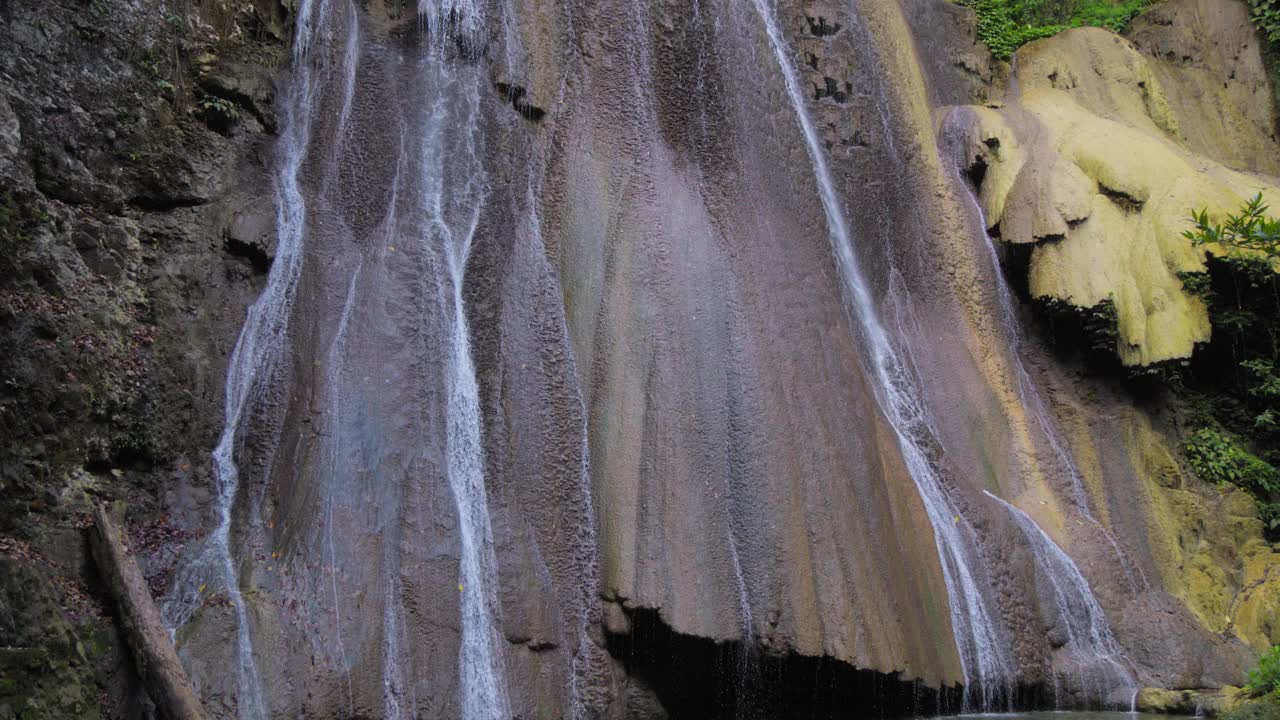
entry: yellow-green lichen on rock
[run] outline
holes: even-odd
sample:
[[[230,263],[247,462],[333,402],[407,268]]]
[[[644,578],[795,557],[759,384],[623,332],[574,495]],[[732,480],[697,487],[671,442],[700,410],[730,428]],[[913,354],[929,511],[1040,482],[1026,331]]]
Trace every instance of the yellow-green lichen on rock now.
[[[1178,715],[1217,716],[1241,706],[1248,698],[1248,692],[1236,687],[1226,686],[1215,690],[1172,690],[1160,688],[1142,688],[1135,699],[1135,707],[1139,712]]]
[[[1280,555],[1263,540],[1263,529],[1253,497],[1235,486],[1210,487],[1184,474],[1168,450],[1168,441],[1139,414],[1126,414],[1125,441],[1147,495],[1146,512],[1149,547],[1160,576],[1160,585],[1187,607],[1201,625],[1212,632],[1240,639],[1259,653],[1280,640]]]
[[[1080,28],[1025,46],[1017,56],[1008,105],[973,109],[968,154],[974,166],[984,167],[979,197],[990,229],[1008,243],[1032,243],[1029,284],[1033,297],[1057,299],[1086,308],[1111,299],[1118,314],[1117,354],[1125,365],[1137,366],[1190,356],[1195,345],[1209,340],[1211,328],[1205,304],[1185,291],[1178,274],[1205,270],[1203,253],[1183,237],[1191,208],[1207,207],[1211,215],[1222,216],[1259,191],[1274,204],[1280,202],[1280,183],[1274,178],[1241,172],[1189,150],[1180,141],[1182,122],[1149,65],[1150,60],[1125,39],[1100,29]]]
[[[1256,546],[1244,562],[1245,574],[1244,585],[1233,600],[1230,608],[1231,630],[1236,636],[1256,649],[1260,650],[1280,643],[1280,552],[1272,551],[1264,545]]]

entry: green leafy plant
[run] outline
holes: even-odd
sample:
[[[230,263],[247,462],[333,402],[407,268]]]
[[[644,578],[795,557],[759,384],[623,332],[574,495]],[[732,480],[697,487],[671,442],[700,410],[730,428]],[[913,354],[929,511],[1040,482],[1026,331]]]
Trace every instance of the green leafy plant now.
[[[1116,3],[1095,1],[1084,4],[1072,19],[1073,26],[1089,26],[1105,28],[1118,33],[1124,30],[1132,20],[1151,4],[1153,0],[1130,0],[1126,2]]]
[[[1266,41],[1263,50],[1265,59],[1272,73],[1276,88],[1276,103],[1280,108],[1280,0],[1249,0],[1252,22]]]
[[[197,102],[197,109],[200,115],[211,129],[227,135],[240,118],[240,110],[236,104],[224,98],[216,96],[206,96]]]
[[[1248,674],[1247,688],[1256,696],[1271,694],[1275,699],[1280,699],[1280,645],[1276,645],[1259,658],[1258,666]]]
[[[1270,43],[1280,44],[1280,0],[1250,0],[1251,16],[1253,23]]]
[[[960,4],[972,7],[978,19],[978,36],[997,59],[1006,60],[1021,46],[1032,41],[1051,36],[1069,28],[1087,26],[1100,27],[1118,32],[1155,0],[960,0]]]
[[[1196,246],[1215,244],[1231,249],[1257,253],[1269,260],[1280,258],[1280,218],[1267,217],[1269,209],[1260,193],[1245,203],[1239,214],[1229,215],[1225,224],[1211,223],[1206,209],[1191,212],[1194,228],[1183,233]]]
[[[1242,448],[1234,438],[1214,428],[1203,428],[1193,433],[1186,443],[1185,450],[1189,463],[1198,476],[1209,482],[1234,484],[1261,493],[1280,493],[1280,473],[1270,465]]]
[[[1034,298],[1039,312],[1058,328],[1058,334],[1079,339],[1068,344],[1086,347],[1095,358],[1114,358],[1119,342],[1118,312],[1113,298],[1109,297],[1092,306],[1079,306],[1070,301],[1048,296]]]
[[[237,106],[230,101],[220,97],[214,96],[209,96],[200,100],[198,104],[199,109],[204,113],[217,113],[231,119],[238,119],[240,114]]]
[[[1259,194],[1243,204],[1238,213],[1229,215],[1224,223],[1211,222],[1207,210],[1191,211],[1192,228],[1183,235],[1197,247],[1216,246],[1228,250],[1225,255],[1207,257],[1209,272],[1180,275],[1187,290],[1206,302],[1214,330],[1214,342],[1228,350],[1231,368],[1224,378],[1246,412],[1234,429],[1253,434],[1259,443],[1280,434],[1280,275],[1276,271],[1280,258],[1280,218],[1267,216],[1269,209]],[[1246,423],[1252,427],[1246,431],[1242,426]],[[1219,351],[1220,359],[1228,356]]]
[[[1280,529],[1280,504],[1267,500],[1280,494],[1280,472],[1271,465],[1244,449],[1237,439],[1215,428],[1205,427],[1192,434],[1183,448],[1189,464],[1198,477],[1206,481],[1221,484],[1229,484],[1241,487],[1253,495],[1258,504],[1260,518],[1269,531]]]

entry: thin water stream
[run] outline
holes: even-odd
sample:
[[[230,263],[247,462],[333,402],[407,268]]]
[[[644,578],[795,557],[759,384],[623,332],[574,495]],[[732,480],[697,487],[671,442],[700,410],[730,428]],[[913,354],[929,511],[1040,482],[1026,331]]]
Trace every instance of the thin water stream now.
[[[1144,571],[1123,552],[1113,532],[1097,519],[1090,507],[1090,500],[1078,467],[1061,432],[1036,384],[1032,379],[1022,358],[1025,334],[1017,314],[1014,297],[1003,272],[993,239],[987,232],[986,218],[980,203],[963,172],[966,134],[968,127],[959,109],[952,109],[943,120],[940,138],[944,161],[950,168],[957,191],[968,200],[969,214],[976,219],[971,232],[982,234],[1000,308],[1001,328],[1010,344],[1019,400],[1027,414],[1035,418],[1038,429],[1070,483],[1073,504],[1084,520],[1090,523],[1108,541],[1124,573],[1131,591],[1135,593],[1149,589],[1150,585]]]
[[[328,30],[327,0],[322,0],[317,14],[315,0],[300,0],[294,47],[295,77],[285,97],[283,131],[278,144],[279,160],[275,179],[277,246],[264,291],[250,307],[229,363],[225,391],[225,425],[213,454],[216,524],[200,556],[182,569],[163,605],[165,623],[174,631],[186,623],[215,585],[225,591],[236,620],[238,711],[241,720],[261,720],[267,713],[232,541],[233,515],[240,489],[240,474],[235,454],[243,421],[268,384],[279,379],[277,375],[286,352],[289,323],[303,262],[303,239],[308,208],[300,184],[301,169],[310,149],[312,126],[327,60],[323,53],[310,53],[314,34]]]
[[[399,58],[419,82],[389,116],[393,128],[399,122],[400,149],[391,165],[385,217],[369,238],[352,234],[341,213],[365,201],[342,186],[343,158],[354,128],[370,124],[369,109],[381,90],[373,87],[367,99],[356,74],[363,47],[354,2],[303,0],[297,7],[293,78],[285,95],[275,183],[278,242],[263,292],[249,310],[228,368],[224,428],[214,453],[216,525],[199,557],[184,566],[163,609],[170,628],[181,628],[212,592],[224,590],[235,620],[237,712],[241,720],[263,720],[275,695],[260,679],[250,610],[243,594],[235,527],[245,522],[250,540],[258,543],[261,503],[239,508],[241,443],[266,395],[281,396],[290,349],[291,322],[305,255],[324,279],[346,282],[324,366],[320,401],[327,410],[317,447],[320,478],[316,551],[327,564],[321,583],[305,592],[323,591],[329,633],[317,642],[339,672],[349,713],[365,701],[353,684],[352,668],[366,662],[361,645],[369,635],[381,637],[382,717],[407,718],[419,715],[418,678],[406,599],[411,599],[403,556],[419,539],[407,536],[404,516],[420,479],[367,470],[381,451],[359,419],[369,377],[359,380],[360,344],[377,337],[352,339],[356,315],[366,315],[388,296],[388,266],[407,267],[398,257],[421,259],[419,332],[440,355],[441,375],[395,377],[444,385],[406,393],[443,400],[442,423],[433,423],[431,407],[406,425],[433,434],[410,445],[442,448],[441,470],[455,504],[459,547],[457,590],[462,633],[458,647],[458,704],[465,720],[497,720],[510,717],[497,590],[497,564],[487,502],[479,394],[463,297],[465,274],[486,193],[478,110],[485,87],[479,69],[454,56],[484,24],[477,5],[465,2],[420,3],[420,20],[429,33],[418,58]],[[362,543],[376,543],[374,576],[355,581],[376,583],[382,631],[351,625],[343,610],[359,613],[346,562]],[[322,267],[333,250],[354,268],[331,277]],[[334,536],[354,523],[358,536]],[[359,477],[372,478],[374,486],[357,487]],[[270,478],[254,476],[265,494]],[[315,247],[303,251],[312,230]]]
[[[497,565],[485,483],[479,390],[470,345],[470,336],[463,293],[466,270],[485,197],[481,139],[478,117],[481,94],[479,72],[446,60],[447,41],[457,36],[465,46],[485,24],[480,5],[464,0],[419,0],[418,13],[431,32],[430,87],[423,103],[429,107],[421,149],[419,210],[425,218],[419,239],[424,255],[441,255],[446,275],[448,313],[445,427],[446,472],[456,506],[461,549],[458,590],[461,600],[462,635],[459,652],[460,695],[464,720],[504,720],[510,716],[497,589]]]
[[[977,536],[953,502],[921,444],[931,438],[928,416],[908,367],[902,361],[878,315],[874,301],[854,251],[854,245],[821,143],[808,111],[805,97],[792,62],[791,53],[768,0],[751,0],[764,26],[806,143],[827,221],[832,246],[848,297],[848,303],[863,334],[877,385],[877,396],[885,416],[895,432],[902,455],[931,522],[949,596],[952,626],[965,678],[964,707],[990,709],[1012,703],[1013,666],[978,581]]]
[[[989,492],[985,494],[1010,513],[1027,539],[1034,555],[1037,570],[1052,589],[1059,627],[1065,636],[1065,649],[1077,666],[1077,676],[1085,705],[1102,706],[1119,704],[1112,697],[1118,690],[1132,710],[1138,687],[1122,649],[1116,641],[1104,613],[1076,564],[1027,514]]]
[[[986,493],[1010,513],[1031,546],[1037,571],[1051,588],[1059,626],[1066,634],[1064,647],[1076,666],[1076,679],[1085,704],[1100,706],[1120,704],[1111,692],[1120,689],[1131,706],[1137,691],[1137,685],[1103,612],[1087,582],[1075,564],[1050,537],[1023,512],[999,497]],[[1023,334],[1011,291],[1004,276],[978,200],[973,194],[962,173],[965,134],[968,126],[954,109],[944,118],[940,135],[944,160],[952,172],[956,190],[968,198],[970,214],[976,218],[974,232],[982,232],[990,260],[1000,311],[1001,328],[1010,344],[1019,400],[1027,414],[1035,418],[1038,429],[1070,483],[1072,502],[1077,512],[1109,541],[1133,593],[1139,591],[1133,568],[1112,533],[1094,517],[1081,476],[1053,418],[1022,360]],[[1054,671],[1055,703],[1060,693],[1059,676]]]

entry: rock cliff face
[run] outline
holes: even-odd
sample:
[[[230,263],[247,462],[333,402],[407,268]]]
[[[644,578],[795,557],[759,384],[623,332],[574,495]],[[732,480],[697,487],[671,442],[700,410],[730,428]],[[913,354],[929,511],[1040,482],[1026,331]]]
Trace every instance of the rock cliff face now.
[[[285,13],[270,3],[204,3],[198,8],[171,8],[164,3],[47,3],[0,4],[0,256],[0,317],[5,347],[0,395],[0,514],[4,537],[3,645],[16,649],[5,657],[0,715],[54,718],[143,713],[147,701],[136,687],[89,563],[81,529],[92,499],[127,500],[136,543],[159,550],[149,571],[159,592],[187,530],[173,526],[165,505],[206,502],[211,493],[207,456],[220,424],[225,357],[243,319],[243,309],[259,292],[274,236],[269,205],[258,227],[239,221],[252,213],[244,198],[267,186],[271,164],[272,68],[285,50]],[[215,119],[219,102],[236,116]]]
[[[99,687],[109,716],[146,714],[84,554],[79,527],[92,500],[121,500],[188,671],[213,717],[726,717],[751,706],[779,716],[933,711],[990,697],[1030,704],[1126,704],[1138,685],[1193,689],[1239,682],[1256,652],[1279,640],[1277,562],[1249,498],[1203,486],[1178,463],[1176,413],[1045,352],[1005,281],[986,233],[1029,248],[1029,293],[1087,306],[1114,297],[1123,360],[1136,364],[1184,356],[1209,333],[1204,307],[1182,291],[1176,272],[1203,266],[1180,235],[1188,206],[1226,210],[1260,189],[1279,198],[1271,90],[1240,2],[1171,0],[1139,19],[1127,40],[1099,30],[1073,30],[1022,49],[1003,89],[965,10],[940,0],[467,2],[195,2],[0,4],[0,142],[3,359],[3,560],[0,631],[15,673],[57,672],[58,685],[0,686],[0,717],[93,717]],[[923,489],[921,467],[938,478],[942,501]],[[1085,647],[1080,622],[1111,640]],[[21,607],[19,586],[50,600]],[[947,523],[963,553],[946,554]]]

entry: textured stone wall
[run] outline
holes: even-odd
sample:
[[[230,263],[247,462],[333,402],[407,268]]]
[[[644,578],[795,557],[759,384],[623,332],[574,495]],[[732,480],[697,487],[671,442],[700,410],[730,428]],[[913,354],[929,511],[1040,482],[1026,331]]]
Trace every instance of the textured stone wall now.
[[[484,454],[512,708],[524,717],[560,717],[572,691],[605,717],[650,717],[717,706],[703,686],[745,704],[758,702],[743,685],[818,708],[927,709],[961,676],[933,534],[868,370],[866,341],[847,306],[807,149],[754,4],[746,0],[550,3],[490,3],[485,46],[473,56],[486,185],[464,291],[483,414]],[[1187,204],[1227,209],[1256,188],[1274,192],[1274,115],[1236,4],[1172,0],[1136,23],[1131,40],[1080,29],[1023,49],[1016,71],[993,66],[973,38],[970,14],[943,0],[785,1],[776,10],[880,314],[910,364],[933,419],[931,451],[982,548],[983,582],[1026,689],[1043,688],[1061,661],[1050,604],[1019,531],[984,489],[1022,507],[1082,567],[1143,684],[1179,688],[1238,682],[1254,651],[1277,639],[1275,557],[1248,502],[1195,481],[1177,461],[1178,414],[1044,351],[1041,337],[1006,318],[984,229],[1032,246],[1030,290],[1086,305],[1115,294],[1125,360],[1138,363],[1183,355],[1208,332],[1202,309],[1182,294],[1173,271],[1199,266],[1177,239]],[[211,450],[222,428],[225,368],[242,321],[275,259],[272,185],[292,6],[268,2],[0,4],[0,336],[12,350],[0,358],[0,562],[13,569],[0,593],[0,639],[13,672],[59,678],[58,687],[0,685],[0,706],[35,717],[96,716],[146,713],[83,552],[81,528],[91,499],[122,500],[158,596],[213,526]],[[408,235],[379,235],[401,158],[390,138],[417,114],[419,27],[406,2],[359,2],[361,67],[353,133],[306,170],[318,210],[289,340],[288,382],[267,395],[240,444],[253,501],[235,507],[241,577],[270,708],[281,716],[378,716],[384,709],[382,563],[400,563],[415,703],[432,716],[457,716],[458,548],[455,507],[438,465],[440,413],[417,413],[440,369],[428,323],[430,253],[413,254]],[[236,715],[235,623],[226,598],[211,594],[178,638],[183,659],[215,718]],[[322,364],[354,276],[364,284],[349,386],[376,417],[332,411]],[[342,491],[324,440],[333,429],[356,435],[391,483]],[[968,105],[963,169],[985,167],[976,206],[936,136],[952,105]],[[1080,513],[1067,464],[1075,466],[1093,519]],[[845,688],[838,697],[795,691],[809,681]],[[332,159],[341,181],[321,186],[319,165]],[[324,541],[338,527],[342,562]]]

